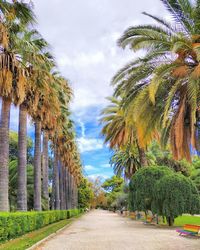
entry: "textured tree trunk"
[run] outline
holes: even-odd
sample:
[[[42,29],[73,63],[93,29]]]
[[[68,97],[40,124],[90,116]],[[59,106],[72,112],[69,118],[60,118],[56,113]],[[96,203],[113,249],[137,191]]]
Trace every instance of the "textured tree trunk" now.
[[[174,218],[172,216],[168,216],[170,217],[167,217],[168,224],[169,226],[173,226],[174,222]]]
[[[63,189],[64,203],[64,209],[65,211],[67,206],[66,203],[66,168],[63,164]]]
[[[49,166],[48,155],[48,144],[49,136],[47,131],[44,131],[43,136],[43,149],[42,166],[42,172],[43,176],[42,181],[42,195],[45,200],[46,209],[49,210],[49,200],[48,183],[48,170]]]
[[[60,202],[61,210],[64,210],[65,209],[65,205],[64,202],[65,204],[64,191],[64,172],[63,165],[60,161],[60,176],[59,174],[60,180]]]
[[[72,207],[72,201],[71,198],[72,200],[71,193],[71,175],[69,171],[68,174],[68,205],[70,210]]]
[[[69,169],[65,168],[66,174],[66,209],[69,209],[69,175],[68,170]]]
[[[79,206],[78,201],[78,186],[76,182],[76,208],[80,207]]]
[[[39,211],[41,211],[41,123],[40,121],[36,121],[35,124],[35,141],[34,160],[34,210]]]
[[[56,210],[59,210],[60,208],[60,200],[59,183],[59,176],[58,159],[58,153],[56,148],[55,147],[54,154],[54,158],[53,175],[53,185],[54,191],[53,189],[55,196],[55,205],[54,205]]]
[[[9,157],[9,129],[10,115],[11,101],[5,98],[2,99],[2,104],[0,122],[0,211],[9,211],[8,186],[9,184],[9,171],[8,167]]]
[[[71,176],[71,196],[72,208],[74,209],[75,206],[74,201],[74,179],[72,175]]]
[[[26,108],[22,103],[19,108],[19,119],[18,138],[18,163],[17,176],[18,180],[17,197],[17,210],[20,211],[27,211],[27,110]]]
[[[137,141],[138,152],[139,154],[139,158],[141,166],[147,166],[148,164],[146,156],[145,150],[139,146],[139,145]]]

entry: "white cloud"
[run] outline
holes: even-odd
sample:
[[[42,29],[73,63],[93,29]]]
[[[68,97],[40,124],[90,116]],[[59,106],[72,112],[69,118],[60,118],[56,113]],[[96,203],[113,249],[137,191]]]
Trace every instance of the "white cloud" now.
[[[79,148],[79,149],[81,153],[91,151],[98,150],[103,148],[103,141],[101,139],[91,138],[89,138],[81,137],[77,139],[78,144]]]
[[[88,178],[94,180],[98,178],[103,179],[104,180],[110,178],[108,177],[110,176],[99,173],[96,173],[98,174],[94,174],[88,175]]]
[[[97,169],[95,167],[90,165],[86,165],[85,167],[84,165],[84,168],[86,171],[95,170]]]
[[[111,168],[111,165],[109,164],[102,164],[101,167],[104,168]]]

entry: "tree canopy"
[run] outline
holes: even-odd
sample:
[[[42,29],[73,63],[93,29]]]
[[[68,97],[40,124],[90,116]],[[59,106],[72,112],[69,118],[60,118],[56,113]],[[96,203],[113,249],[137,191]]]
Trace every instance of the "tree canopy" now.
[[[139,170],[132,178],[130,182],[130,193],[129,197],[130,205],[130,209],[133,211],[139,210],[140,211],[146,211],[150,210],[154,213],[167,217],[169,225],[172,225],[174,218],[185,213],[190,213],[192,214],[200,212],[200,197],[197,189],[194,183],[188,178],[179,173],[176,173],[167,167],[154,166],[152,167],[146,167]]]

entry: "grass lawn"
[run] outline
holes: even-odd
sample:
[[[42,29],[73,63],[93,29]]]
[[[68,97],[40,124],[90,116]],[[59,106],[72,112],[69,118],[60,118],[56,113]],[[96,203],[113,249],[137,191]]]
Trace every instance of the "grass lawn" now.
[[[184,216],[180,216],[175,219],[174,227],[175,226],[183,226],[185,224],[189,224],[200,225],[200,216],[194,216],[186,215],[182,215]]]
[[[36,243],[41,240],[60,229],[67,225],[71,224],[75,219],[81,216],[82,215],[77,215],[79,216],[70,219],[66,219],[49,225],[38,230],[31,232],[20,237],[7,242],[3,244],[0,244],[0,250],[24,250],[30,247]]]

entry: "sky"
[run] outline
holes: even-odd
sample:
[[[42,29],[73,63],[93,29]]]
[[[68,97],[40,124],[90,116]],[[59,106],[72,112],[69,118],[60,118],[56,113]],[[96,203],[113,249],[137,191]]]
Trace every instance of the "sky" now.
[[[83,0],[75,0],[71,1],[61,0],[33,0],[35,12],[37,16],[38,22],[37,28],[46,40],[50,43],[53,54],[56,59],[58,68],[62,75],[68,79],[73,90],[74,96],[71,107],[76,128],[77,136],[77,140],[79,147],[85,175],[91,178],[99,176],[106,178],[114,175],[109,163],[112,153],[107,146],[103,142],[103,137],[100,135],[101,127],[99,123],[100,113],[107,103],[106,97],[112,95],[112,87],[109,85],[113,75],[125,64],[136,56],[128,49],[124,50],[118,47],[116,41],[129,26],[148,23],[153,23],[150,19],[141,14],[143,11],[162,16],[166,14],[160,0]],[[12,112],[11,128],[16,128],[17,118],[17,111],[13,109]],[[33,127],[29,123],[29,134],[33,135]]]

